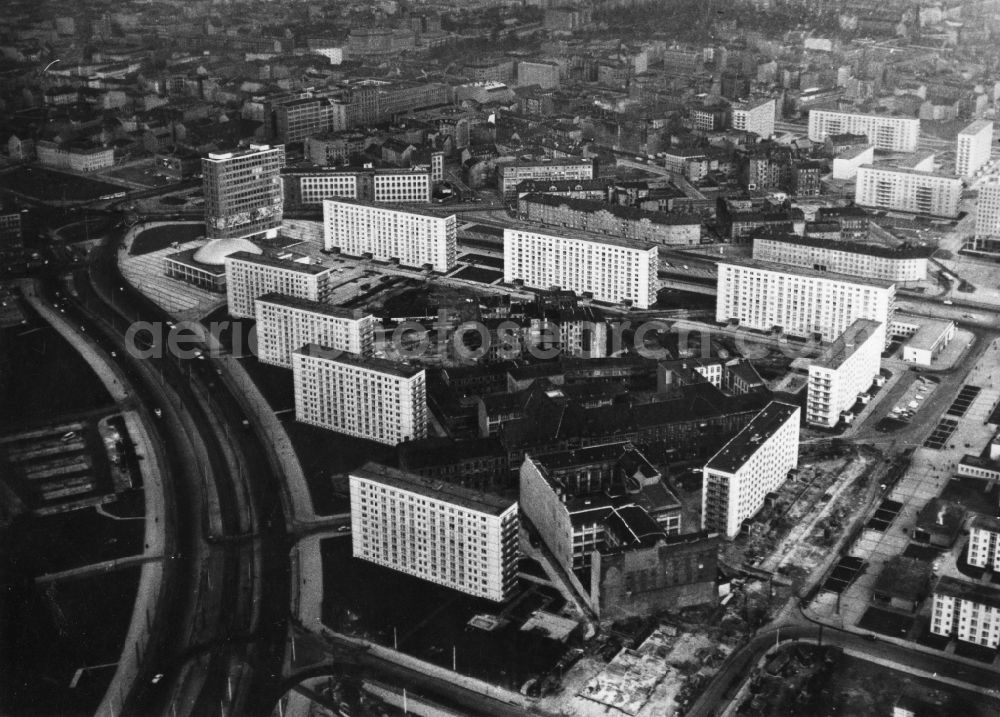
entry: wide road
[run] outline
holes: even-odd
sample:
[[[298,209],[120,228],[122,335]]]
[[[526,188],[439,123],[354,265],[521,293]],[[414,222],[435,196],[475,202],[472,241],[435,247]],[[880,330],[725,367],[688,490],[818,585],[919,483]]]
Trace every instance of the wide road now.
[[[130,712],[139,714],[203,714],[227,704],[229,713],[269,715],[279,690],[278,683],[288,611],[288,545],[280,509],[279,477],[273,474],[261,441],[243,426],[244,415],[217,375],[214,363],[208,359],[181,359],[169,357],[146,359],[178,395],[205,446],[211,464],[206,476],[217,477],[211,489],[217,491],[223,535],[236,536],[251,533],[245,540],[213,540],[211,526],[204,526],[191,548],[200,552],[210,573],[190,574],[188,590],[178,591],[174,615],[182,620],[200,620],[206,605],[219,606],[208,613],[217,624],[192,626],[190,631],[181,623],[166,623],[158,636],[160,649],[149,661],[148,682],[135,693]],[[112,297],[113,306],[103,309],[170,330],[166,314],[123,281],[116,266],[117,241],[108,241],[94,254],[89,277],[101,291],[88,294],[87,282],[77,282],[78,289],[92,305],[97,305],[101,294]],[[199,476],[190,476],[185,492],[204,493]],[[253,678],[236,680],[237,694],[233,694],[232,674]],[[229,469],[234,460],[241,467],[236,476]],[[170,678],[184,678],[188,685],[174,685]],[[185,695],[185,704],[174,704],[175,695]],[[153,685],[152,676],[159,674],[167,676]],[[119,321],[119,330],[124,332],[127,322]],[[193,642],[186,636],[190,633],[198,636]],[[205,516],[190,517],[200,523]]]

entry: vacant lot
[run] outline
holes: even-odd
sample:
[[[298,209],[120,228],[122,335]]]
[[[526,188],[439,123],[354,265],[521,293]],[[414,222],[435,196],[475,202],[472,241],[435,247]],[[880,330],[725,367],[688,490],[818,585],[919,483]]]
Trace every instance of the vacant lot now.
[[[102,196],[124,191],[128,188],[119,185],[37,167],[20,167],[12,171],[0,175],[0,189],[8,190],[43,201],[59,201],[76,202],[96,200]]]

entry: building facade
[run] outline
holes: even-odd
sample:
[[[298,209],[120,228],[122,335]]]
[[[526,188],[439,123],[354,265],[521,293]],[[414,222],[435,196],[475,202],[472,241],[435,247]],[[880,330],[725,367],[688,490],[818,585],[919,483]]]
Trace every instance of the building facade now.
[[[995,649],[1000,645],[1000,588],[991,584],[980,584],[963,581],[947,576],[941,576],[934,587],[930,631],[937,635],[945,636]]]
[[[376,318],[358,309],[348,309],[323,303],[293,298],[275,292],[257,297],[255,304],[257,355],[260,362],[287,368],[292,368],[292,352],[305,344],[316,344],[333,350],[346,352],[368,358],[374,353]]]
[[[613,303],[628,301],[635,307],[645,309],[655,303],[658,284],[658,252],[655,245],[635,245],[609,239],[605,241],[580,235],[572,236],[565,230],[557,234],[509,227],[504,229],[504,281],[509,283],[519,280],[529,287],[540,288],[559,287],[577,292],[589,292],[595,300]]]
[[[753,516],[764,504],[765,496],[779,487],[798,463],[800,408],[779,402],[771,402],[739,433],[734,437],[707,462],[703,470],[702,529],[718,532],[730,538],[738,534],[744,521]]]
[[[291,170],[283,173],[281,178],[285,200],[290,206],[307,207],[321,204],[324,200],[339,198],[388,203],[424,204],[431,201],[433,185],[431,167],[419,166],[410,168],[374,169],[353,169],[321,168],[302,170]]]
[[[497,602],[505,601],[516,587],[518,558],[518,507],[516,502],[374,463],[369,463],[349,474],[353,556],[471,595]]]
[[[858,401],[858,396],[868,390],[880,370],[881,355],[886,342],[886,326],[867,319],[858,319],[815,359],[810,362],[808,372],[806,420],[809,424],[826,427],[835,427],[841,419],[841,413],[851,408]]]
[[[202,160],[203,188],[205,203],[206,234],[210,238],[246,237],[264,234],[276,236],[283,215],[283,199],[280,172],[285,162],[284,146],[252,145],[247,151],[228,153],[211,153]]]
[[[976,120],[961,130],[957,136],[956,144],[955,171],[956,175],[965,178],[971,178],[977,170],[990,160],[993,141],[993,122],[988,120]]]
[[[818,334],[824,341],[834,341],[858,318],[865,318],[889,326],[895,311],[895,284],[883,280],[855,277],[845,274],[831,274],[803,268],[794,268],[768,262],[728,259],[718,264],[716,320],[721,323],[734,320],[744,327],[764,331],[780,330],[793,336],[808,337]]]
[[[324,200],[324,245],[327,250],[336,250],[352,256],[370,254],[377,260],[397,259],[403,265],[417,267],[427,264],[437,271],[445,272],[455,267],[457,256],[457,224],[455,215],[443,216],[417,209],[394,208],[344,200]]]
[[[898,247],[787,234],[758,236],[753,239],[753,260],[762,261],[801,267],[810,269],[897,282],[921,281],[927,278],[928,259],[933,250],[924,247],[903,245]]]
[[[292,351],[292,364],[296,417],[298,421],[341,433],[391,445],[427,437],[427,419],[425,370],[376,358],[363,358],[311,344]]]
[[[969,544],[967,562],[975,567],[988,569],[1000,574],[1000,520],[996,517],[977,513],[972,519],[969,525]]]
[[[814,109],[809,111],[808,138],[814,142],[825,142],[830,135],[852,134],[857,135],[866,135],[876,149],[897,152],[916,152],[919,135],[920,119],[912,117],[889,116]]]
[[[698,214],[671,214],[655,211],[650,211],[592,200],[579,199],[539,193],[522,196],[518,200],[518,211],[520,218],[552,226],[563,227],[635,240],[665,245],[699,245],[701,240],[701,220]]]
[[[251,318],[255,316],[255,299],[266,294],[275,293],[290,297],[317,302],[325,301],[329,295],[331,269],[318,264],[269,257],[243,252],[237,252],[226,257],[225,262],[226,287],[229,313],[234,317]]]
[[[590,159],[564,159],[542,161],[519,161],[498,166],[498,184],[501,195],[508,200],[516,198],[517,194],[517,185],[521,182],[532,180],[546,181],[555,180],[589,180],[594,178],[594,161]]]
[[[991,253],[1000,252],[1000,181],[996,178],[990,178],[981,185],[979,191],[975,224],[975,232],[970,248],[976,251]]]
[[[774,99],[761,100],[732,103],[731,114],[731,125],[733,129],[755,133],[763,139],[771,138],[775,129],[776,103]]]
[[[956,176],[936,174],[912,169],[863,166],[858,168],[855,195],[855,203],[861,206],[881,209],[914,213],[951,218],[958,216],[962,190],[962,180]]]

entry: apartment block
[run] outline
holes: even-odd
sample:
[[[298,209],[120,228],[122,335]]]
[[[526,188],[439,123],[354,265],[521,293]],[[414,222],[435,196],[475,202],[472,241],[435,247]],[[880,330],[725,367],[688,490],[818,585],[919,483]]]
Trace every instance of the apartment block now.
[[[376,318],[358,309],[349,309],[318,302],[294,298],[277,293],[270,293],[256,298],[255,311],[257,343],[257,357],[260,362],[287,368],[292,368],[292,352],[305,344],[317,344],[333,350],[346,352],[364,357],[370,357],[374,351]]]
[[[563,159],[536,161],[519,161],[498,166],[499,188],[500,192],[505,199],[517,198],[517,185],[521,182],[532,180],[548,181],[553,180],[589,180],[594,178],[594,161],[590,159],[563,158]]]
[[[432,169],[428,166],[418,166],[411,168],[356,168],[346,169],[327,167],[286,170],[281,177],[285,200],[289,206],[308,207],[322,203],[326,199],[340,198],[387,203],[425,204],[430,202],[433,188]]]
[[[863,166],[858,169],[856,182],[855,203],[861,206],[889,210],[923,214],[942,217],[954,218],[958,216],[962,190],[962,181],[958,176],[936,174],[912,169],[883,167]]]
[[[969,537],[967,562],[974,567],[985,568],[1000,574],[1000,520],[996,517],[977,513],[971,520],[969,526]]]
[[[976,120],[967,126],[958,133],[956,143],[955,172],[959,177],[968,178],[973,176],[977,170],[989,161],[991,154],[993,139],[993,122],[988,120]]]
[[[391,445],[427,437],[428,422],[425,375],[424,369],[375,358],[364,358],[311,344],[292,351],[292,364],[296,417],[298,421],[341,433]]]
[[[699,245],[701,240],[701,217],[696,214],[672,214],[607,203],[599,201],[556,196],[545,193],[523,195],[518,200],[518,211],[520,218],[552,226],[565,227],[632,240],[650,242],[663,245]]]
[[[912,117],[890,116],[814,109],[809,111],[808,138],[815,142],[825,142],[830,135],[852,134],[857,135],[866,135],[876,149],[897,152],[916,152],[919,136],[920,120]]]
[[[753,259],[811,269],[896,282],[923,281],[927,276],[928,259],[934,250],[927,247],[904,245],[893,247],[883,245],[788,234],[755,236],[753,240]]]
[[[395,570],[465,593],[496,602],[506,601],[516,587],[518,557],[518,507],[516,502],[374,463],[368,463],[349,474],[353,556]]]
[[[114,148],[94,145],[85,142],[61,144],[47,140],[39,140],[36,145],[36,154],[38,162],[42,165],[79,172],[87,173],[114,166]]]
[[[853,406],[860,395],[868,390],[880,370],[881,354],[886,344],[886,325],[867,319],[856,319],[847,330],[810,362],[808,372],[806,420],[809,424],[826,427],[834,427],[839,423],[842,413]]]
[[[457,225],[455,215],[443,216],[416,208],[402,209],[346,200],[324,200],[324,245],[327,250],[337,250],[352,256],[370,254],[377,260],[397,259],[403,265],[417,267],[427,264],[437,271],[446,272],[455,266],[457,255]]]
[[[283,214],[283,199],[280,172],[285,162],[284,146],[252,145],[246,151],[227,153],[210,153],[202,162],[206,233],[209,238],[236,238],[264,234],[276,236]]]
[[[776,103],[774,99],[765,99],[732,103],[731,111],[731,125],[732,129],[756,133],[761,139],[766,139],[772,136],[775,130],[775,115]]]
[[[318,302],[325,301],[330,292],[331,269],[311,261],[307,258],[296,260],[259,255],[241,251],[225,257],[226,287],[229,313],[234,317],[251,318],[255,316],[255,301],[258,297],[272,293]]]
[[[518,61],[517,66],[517,84],[521,87],[536,85],[545,90],[558,88],[560,84],[560,69],[558,65],[551,62],[529,61]]]
[[[895,283],[884,280],[823,272],[752,260],[728,259],[718,264],[716,320],[721,323],[735,321],[744,327],[764,331],[780,330],[786,334],[803,337],[819,335],[822,340],[832,341],[838,337],[857,319],[864,318],[889,326],[895,311]]]
[[[963,581],[947,576],[941,576],[934,587],[930,631],[935,634],[945,636],[995,649],[1000,645],[1000,588],[990,583],[982,584]]]
[[[529,287],[544,288],[555,286],[581,293],[588,292],[595,300],[613,303],[628,301],[638,308],[647,308],[656,302],[658,257],[657,246],[646,243],[628,243],[610,238],[597,238],[561,229],[558,234],[539,230],[508,227],[504,229],[504,281],[509,283],[519,280]]]
[[[1000,251],[1000,182],[995,178],[990,178],[981,185],[978,197],[974,236],[971,248],[978,251],[984,251],[994,253]]]
[[[703,470],[702,529],[718,532],[730,538],[735,537],[740,531],[744,521],[756,514],[764,504],[765,496],[779,487],[798,463],[800,410],[797,406],[772,401],[742,430],[709,459]]]

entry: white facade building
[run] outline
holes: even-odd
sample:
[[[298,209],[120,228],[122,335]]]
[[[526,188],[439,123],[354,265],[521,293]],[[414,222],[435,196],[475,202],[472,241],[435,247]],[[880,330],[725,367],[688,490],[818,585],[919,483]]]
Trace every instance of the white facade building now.
[[[555,286],[578,292],[590,292],[595,300],[613,303],[628,300],[637,308],[647,308],[656,302],[658,257],[657,246],[647,243],[628,243],[610,238],[591,237],[566,230],[554,234],[509,227],[504,229],[504,279],[507,284],[520,279],[527,287],[544,288]]]
[[[945,636],[995,649],[1000,645],[1000,589],[994,585],[967,582],[943,575],[934,586],[930,631],[935,634]]]
[[[991,177],[980,186],[977,203],[975,226],[975,234],[974,247],[978,249],[995,250],[997,242],[1000,237],[1000,179]]]
[[[956,146],[955,173],[964,178],[971,178],[977,170],[989,161],[991,154],[993,139],[993,122],[988,120],[976,120],[961,130],[957,136]]]
[[[702,529],[721,533],[731,538],[738,534],[744,521],[754,515],[763,506],[766,495],[779,487],[798,463],[800,410],[797,406],[772,401],[708,461],[703,470]]]
[[[768,332],[778,327],[786,334],[803,337],[820,334],[822,340],[832,341],[842,334],[856,319],[865,318],[889,326],[895,310],[895,284],[887,281],[790,267],[774,263],[733,259],[728,259],[718,264],[716,320],[720,323],[736,320],[744,327]]]
[[[295,298],[323,302],[329,296],[331,269],[316,263],[267,257],[246,252],[236,252],[225,257],[228,310],[233,317],[250,318],[255,316],[254,300],[265,294],[276,293]]]
[[[874,146],[868,146],[866,147],[859,147],[834,157],[832,165],[832,178],[835,180],[847,180],[856,178],[858,170],[861,166],[874,164]]]
[[[903,245],[896,247],[835,239],[790,235],[759,236],[753,239],[753,259],[758,260],[862,277],[867,277],[898,282],[922,281],[927,278],[928,259],[933,250],[924,247]]]
[[[481,598],[500,603],[510,596],[517,583],[519,507],[514,501],[369,462],[349,475],[353,556],[380,565]]]
[[[431,202],[433,185],[433,170],[430,165],[415,168],[353,169],[321,168],[306,170],[293,170],[284,172],[281,176],[285,195],[290,205],[303,206],[320,204],[323,200],[340,198],[387,203],[424,204]]]
[[[429,263],[436,271],[446,272],[455,266],[457,255],[457,223],[454,215],[444,216],[416,209],[401,209],[343,200],[325,200],[323,204],[324,216],[324,243],[327,250],[339,249],[343,253],[354,256],[370,253],[375,259],[384,261],[395,258],[404,266],[419,267]]]
[[[358,309],[349,309],[318,302],[302,300],[273,293],[259,296],[255,302],[255,311],[258,361],[291,369],[292,365],[292,352],[306,344],[317,344],[333,350],[346,352],[364,357],[370,357],[374,351],[376,319]]]
[[[926,366],[931,366],[934,360],[954,338],[957,332],[957,326],[955,322],[950,320],[937,320],[924,317],[915,318],[911,320],[917,324],[917,328],[910,336],[902,351],[902,360],[906,362]]]
[[[977,514],[971,519],[969,527],[969,538],[967,562],[974,567],[985,568],[1000,573],[1000,518],[981,514]]]
[[[364,438],[390,445],[426,437],[428,420],[426,401],[425,373],[423,369],[374,358],[364,358],[311,344],[292,351],[292,363],[296,417],[299,421],[348,435]]]
[[[521,182],[529,180],[588,180],[594,178],[594,162],[590,159],[563,158],[563,159],[536,161],[521,161],[500,165],[498,169],[498,182],[501,195],[506,199],[516,197],[516,187]]]
[[[962,181],[958,176],[936,174],[912,169],[864,166],[858,169],[854,202],[860,206],[953,218],[958,216],[962,190]]]
[[[920,122],[918,118],[877,115],[814,109],[809,111],[808,138],[814,142],[824,142],[829,135],[846,134],[866,135],[871,143],[878,149],[896,152],[916,152],[919,135]]]
[[[809,424],[833,428],[838,424],[842,412],[851,408],[857,400],[859,395],[865,392],[879,373],[881,356],[886,340],[886,325],[866,319],[858,319],[819,356],[810,362],[808,373],[806,419]]]
[[[757,133],[764,140],[774,135],[775,125],[775,108],[776,104],[774,99],[745,102],[734,102],[731,109],[731,124],[733,129]]]

